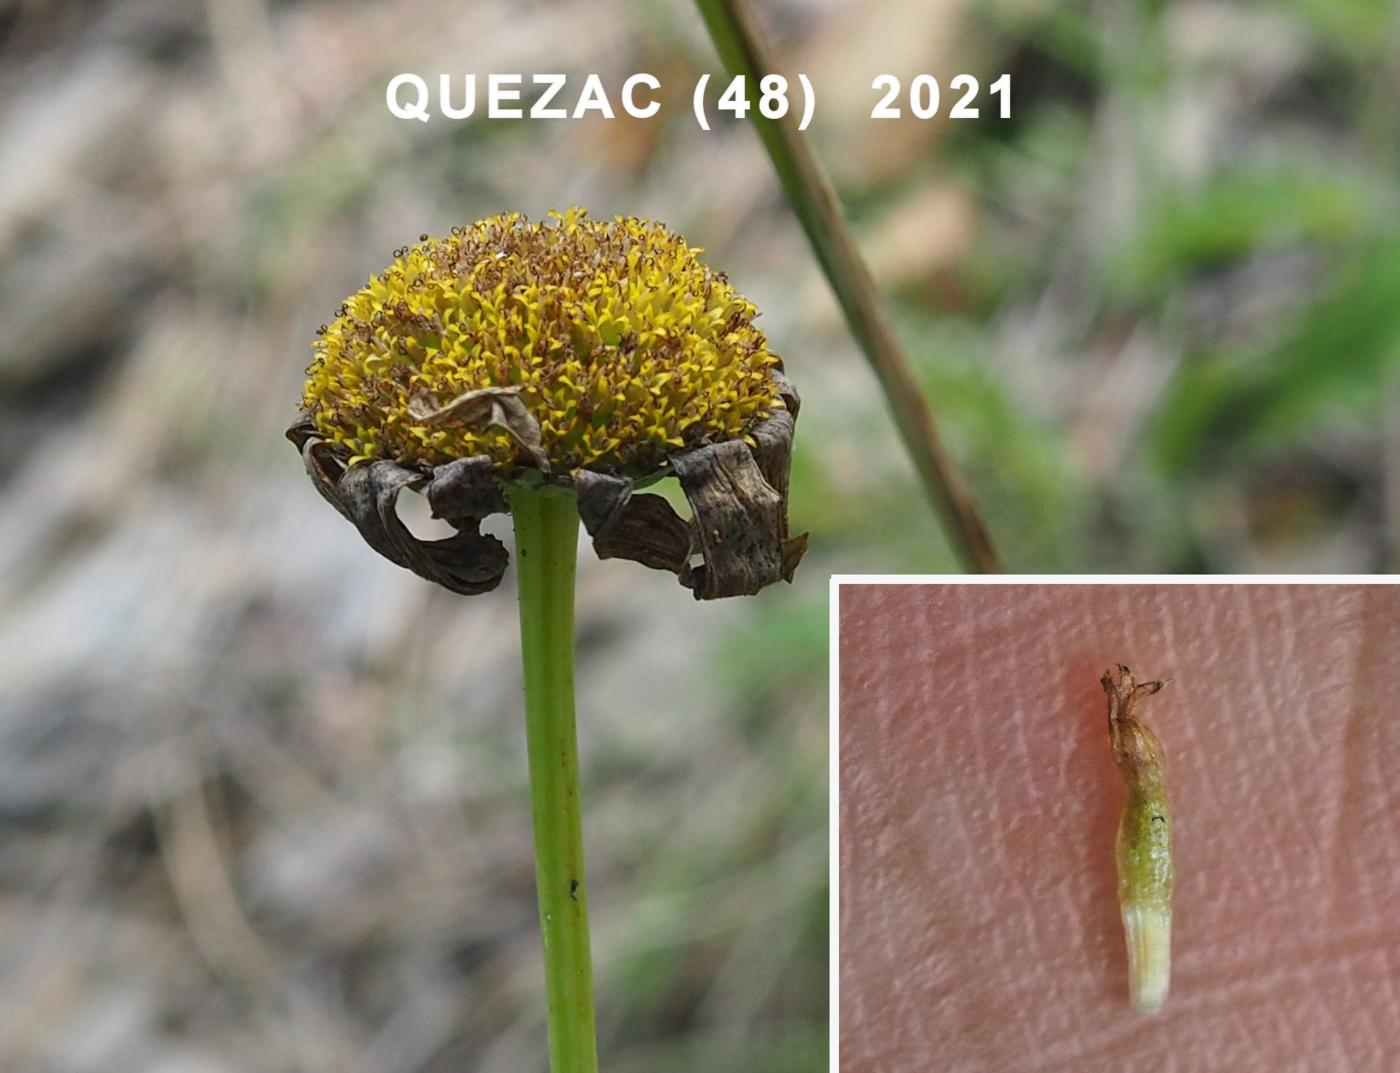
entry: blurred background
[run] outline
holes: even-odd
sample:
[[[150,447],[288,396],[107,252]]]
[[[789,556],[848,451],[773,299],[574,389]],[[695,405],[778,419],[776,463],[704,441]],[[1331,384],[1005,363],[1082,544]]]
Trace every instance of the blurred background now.
[[[689,86],[716,61],[684,0],[533,3],[0,0],[0,1069],[39,1073],[542,1071],[544,1046],[512,585],[467,601],[381,561],[314,493],[285,440],[315,328],[403,243],[497,211],[586,206],[665,219],[765,310],[763,324],[802,392],[792,516],[813,547],[793,587],[701,606],[668,576],[581,554],[579,696],[603,1051],[609,1071],[823,1069],[826,1056],[826,577],[830,572],[952,570],[953,560],[751,130],[729,122],[704,135],[689,116]],[[1013,569],[1037,571],[1381,571],[1400,552],[1400,245],[1395,230],[1400,37],[1384,0],[1294,0],[1279,5],[787,0],[758,5],[788,70],[808,72],[820,93],[813,132],[887,294],[921,380]],[[404,123],[386,114],[383,87],[395,73],[598,72],[611,90],[639,69],[664,81],[663,119]],[[1013,75],[1012,120],[871,122],[876,73]]]

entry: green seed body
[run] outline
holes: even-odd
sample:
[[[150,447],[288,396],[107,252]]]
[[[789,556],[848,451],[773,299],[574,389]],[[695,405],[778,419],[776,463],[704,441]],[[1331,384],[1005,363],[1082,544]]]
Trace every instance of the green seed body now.
[[[1168,908],[1172,893],[1173,879],[1170,807],[1160,782],[1145,788],[1140,787],[1131,791],[1118,828],[1116,855],[1119,880],[1118,892],[1120,904],[1134,904]]]

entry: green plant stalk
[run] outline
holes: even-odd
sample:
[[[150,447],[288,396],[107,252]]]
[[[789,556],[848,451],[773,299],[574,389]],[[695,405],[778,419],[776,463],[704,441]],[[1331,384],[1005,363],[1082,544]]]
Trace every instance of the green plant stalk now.
[[[768,119],[756,109],[749,116],[771,160],[786,195],[831,286],[851,330],[878,379],[900,435],[964,568],[974,572],[1000,572],[1000,558],[976,501],[940,437],[929,406],[883,308],[875,284],[841,210],[834,190],[790,110],[780,119]],[[722,62],[732,75],[744,75],[752,90],[766,74],[778,73],[773,57],[745,0],[695,0]]]
[[[592,973],[583,853],[573,673],[575,567],[579,520],[574,492],[516,486],[508,492],[515,530],[529,771],[536,865],[537,894],[544,954],[551,1073],[594,1073],[598,1070]]]

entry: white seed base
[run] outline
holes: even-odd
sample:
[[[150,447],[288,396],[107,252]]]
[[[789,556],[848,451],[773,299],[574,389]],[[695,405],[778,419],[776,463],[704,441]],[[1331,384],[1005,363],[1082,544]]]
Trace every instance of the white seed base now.
[[[1128,904],[1122,906],[1121,914],[1125,933],[1129,967],[1130,998],[1134,1009],[1142,1014],[1156,1014],[1163,1008],[1169,989],[1171,961],[1171,910],[1158,906]]]

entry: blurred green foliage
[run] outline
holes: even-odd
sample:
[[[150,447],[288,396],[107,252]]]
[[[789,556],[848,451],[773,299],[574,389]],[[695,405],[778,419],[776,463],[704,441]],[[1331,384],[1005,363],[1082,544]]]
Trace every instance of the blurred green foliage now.
[[[969,475],[1011,568],[1030,571],[1385,570],[1396,539],[1385,499],[1400,477],[1386,468],[1387,422],[1394,425],[1400,355],[1400,229],[1396,225],[1400,126],[1393,104],[1400,42],[1393,5],[1364,0],[1336,5],[1299,0],[1273,9],[1126,4],[1108,16],[1090,5],[994,5],[975,19],[986,72],[1013,72],[1014,118],[951,125],[935,151],[905,179],[842,191],[864,222],[887,200],[894,216],[907,186],[951,180],[976,199],[981,231],[972,254],[932,278],[897,281],[891,298],[934,411]],[[953,562],[898,466],[887,474],[894,485],[835,488],[822,461],[799,457],[795,498],[800,522],[849,545],[850,570],[950,570]]]

